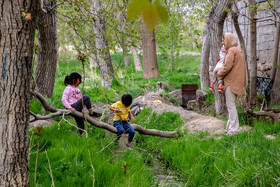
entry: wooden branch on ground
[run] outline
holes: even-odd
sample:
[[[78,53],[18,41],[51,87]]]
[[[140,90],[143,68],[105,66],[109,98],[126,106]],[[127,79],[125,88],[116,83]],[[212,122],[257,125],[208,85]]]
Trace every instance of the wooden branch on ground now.
[[[80,112],[77,111],[73,113],[69,110],[67,110],[57,109],[50,105],[46,99],[39,93],[35,91],[31,91],[31,94],[38,98],[38,99],[42,104],[45,110],[52,112],[52,114],[49,114],[47,119],[52,118],[50,117],[64,114],[68,115],[70,114],[77,117],[84,118],[84,114]],[[135,131],[139,132],[140,134],[147,135],[158,136],[162,137],[171,138],[178,137],[179,133],[176,131],[164,131],[153,129],[147,129],[139,125],[135,124],[131,124],[131,125]],[[88,122],[96,127],[104,129],[116,134],[117,133],[117,129],[111,125],[108,124],[100,121],[98,121],[91,117],[87,115],[85,115],[86,118]],[[34,117],[38,119],[46,119],[46,116],[39,116],[35,114],[33,114]]]
[[[257,119],[262,118],[273,122],[280,121],[280,113],[278,109],[266,109],[265,111],[257,112],[253,112],[253,116],[257,118]]]

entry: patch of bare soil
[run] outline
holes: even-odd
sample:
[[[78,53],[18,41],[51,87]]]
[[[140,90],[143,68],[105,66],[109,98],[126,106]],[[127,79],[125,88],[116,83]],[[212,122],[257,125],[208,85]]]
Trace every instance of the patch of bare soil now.
[[[144,106],[149,107],[151,107],[155,112],[159,114],[165,112],[171,112],[178,113],[180,116],[185,122],[183,126],[182,125],[182,130],[183,130],[188,127],[189,133],[196,133],[202,131],[208,131],[209,135],[218,134],[224,133],[225,123],[226,122],[222,120],[215,117],[205,115],[196,113],[192,111],[186,110],[184,108],[172,105],[172,103],[171,103],[160,96],[158,92],[149,92],[142,96],[139,97],[134,100],[135,102],[139,101],[143,101]]]

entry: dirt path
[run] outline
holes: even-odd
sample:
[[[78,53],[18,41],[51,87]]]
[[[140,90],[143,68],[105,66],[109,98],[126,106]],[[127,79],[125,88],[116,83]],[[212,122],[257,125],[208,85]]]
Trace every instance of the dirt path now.
[[[137,101],[142,101],[146,107],[150,107],[156,112],[160,114],[160,113],[167,112],[172,112],[180,114],[180,116],[185,122],[183,126],[182,125],[182,130],[187,127],[188,128],[190,133],[195,133],[201,131],[208,131],[210,135],[224,133],[225,123],[226,122],[222,120],[215,117],[208,116],[196,113],[192,111],[185,110],[184,108],[172,105],[170,102],[164,99],[156,92],[149,92],[142,96],[141,96],[135,99],[135,103]]]

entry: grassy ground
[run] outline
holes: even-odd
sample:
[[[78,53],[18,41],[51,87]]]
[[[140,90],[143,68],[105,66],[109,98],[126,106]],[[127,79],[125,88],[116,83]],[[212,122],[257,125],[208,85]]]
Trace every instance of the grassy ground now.
[[[37,186],[51,186],[53,178],[55,186],[92,186],[93,180],[95,186],[156,186],[160,184],[154,184],[154,174],[151,169],[155,155],[170,169],[174,170],[186,186],[278,186],[280,182],[280,147],[279,143],[280,133],[280,124],[261,121],[253,121],[251,130],[232,136],[217,135],[211,138],[206,138],[207,133],[201,133],[187,136],[187,132],[181,132],[182,136],[175,139],[168,139],[141,135],[137,133],[133,145],[134,149],[118,152],[112,136],[108,136],[104,130],[93,127],[89,129],[89,139],[84,135],[80,138],[69,131],[76,131],[63,121],[58,131],[58,122],[49,127],[45,127],[39,133],[35,130],[30,131],[30,186],[36,186],[34,181],[37,146],[40,138],[39,147],[36,182]],[[92,79],[87,65],[87,69],[84,93],[89,94],[93,101],[110,104],[120,97],[122,93],[129,93],[136,97],[149,90],[155,90],[157,81],[165,81],[180,89],[181,84],[194,83],[199,84],[199,77],[194,74],[199,74],[200,56],[182,56],[175,61],[174,70],[170,72],[169,60],[167,56],[162,55],[158,57],[159,66],[161,77],[156,79],[143,80],[143,72],[135,72],[133,64],[127,68],[123,66],[121,55],[112,55],[116,79],[113,84],[113,90],[108,90],[100,86],[100,81]],[[157,115],[148,108],[142,111],[140,115],[136,117],[137,122],[147,128],[154,128],[164,130],[179,130],[183,122],[178,114],[168,113]],[[55,107],[63,108],[61,101],[62,93],[65,87],[63,83],[65,76],[74,71],[82,72],[81,64],[69,56],[62,56],[60,66],[57,72],[53,97],[47,100]],[[31,102],[31,111],[40,113],[42,108],[39,102],[35,100]],[[246,123],[246,115],[239,109],[241,125]],[[75,123],[72,117],[66,116],[70,122]],[[266,135],[273,135],[274,139],[267,139]],[[214,103],[213,95],[207,101]],[[129,163],[125,173],[124,169],[125,163]],[[59,121],[60,117],[54,118]]]
[[[273,124],[261,121],[256,121],[251,131],[239,133],[237,136],[215,136],[211,138],[205,138],[206,133],[202,133],[194,135],[184,136],[172,140],[156,137],[138,136],[138,143],[140,147],[145,147],[147,151],[155,151],[167,165],[177,171],[187,186],[276,186],[280,184],[280,162],[279,164],[280,152],[279,140],[280,134],[280,123]],[[179,122],[177,116],[173,114],[165,113],[159,116],[152,114],[147,109],[141,112],[138,122],[144,126],[150,128],[156,128],[164,130],[170,129]],[[270,140],[264,137],[269,134],[276,135],[276,139]],[[143,119],[149,119],[148,121]]]

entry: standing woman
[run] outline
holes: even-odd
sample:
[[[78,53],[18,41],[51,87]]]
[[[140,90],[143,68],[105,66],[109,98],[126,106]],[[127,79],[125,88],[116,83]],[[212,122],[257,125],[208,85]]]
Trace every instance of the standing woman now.
[[[226,129],[226,134],[231,135],[236,134],[239,130],[239,120],[237,111],[236,106],[236,95],[243,95],[243,89],[247,84],[247,75],[246,64],[244,55],[242,51],[238,46],[237,38],[231,33],[226,32],[223,36],[223,43],[225,47],[226,51],[225,61],[223,67],[217,74],[218,80],[223,78],[224,82],[225,96],[226,100],[226,104],[228,112],[228,119]]]
[[[92,106],[89,95],[84,95],[82,100],[82,96],[80,90],[77,88],[81,82],[81,76],[80,74],[76,72],[72,72],[71,74],[66,76],[64,82],[64,83],[67,87],[65,89],[63,93],[62,100],[63,105],[68,109],[69,109],[73,112],[77,111],[82,112],[83,106],[82,101],[83,99],[84,104],[88,110],[89,111],[89,115],[95,117],[99,117],[102,115],[99,113],[97,113],[93,111]],[[76,122],[78,127],[80,128],[78,131],[79,134],[81,134],[84,132],[80,129],[84,129],[84,119],[79,117],[74,116]]]

